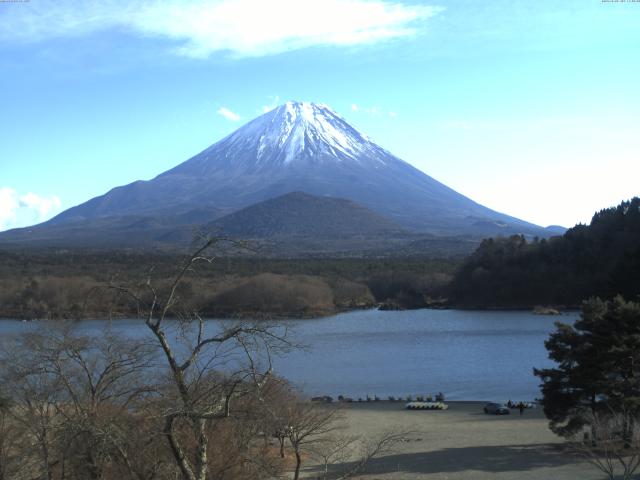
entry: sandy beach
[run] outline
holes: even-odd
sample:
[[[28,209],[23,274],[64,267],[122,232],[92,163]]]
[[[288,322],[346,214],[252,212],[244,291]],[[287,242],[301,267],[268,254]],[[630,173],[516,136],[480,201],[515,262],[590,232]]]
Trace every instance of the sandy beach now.
[[[349,404],[346,414],[349,435],[364,435],[370,438],[389,430],[412,431],[394,452],[371,461],[361,479],[395,479],[399,480],[418,479],[431,480],[486,479],[509,480],[543,479],[564,480],[574,479],[589,480],[602,478],[598,471],[581,459],[563,449],[563,441],[548,429],[547,422],[541,409],[527,409],[521,417],[516,409],[509,415],[497,416],[484,414],[482,408],[484,402],[448,402],[449,409],[444,411],[409,411],[404,409],[404,403],[373,402]],[[305,473],[309,479],[317,476],[318,470],[309,465]]]

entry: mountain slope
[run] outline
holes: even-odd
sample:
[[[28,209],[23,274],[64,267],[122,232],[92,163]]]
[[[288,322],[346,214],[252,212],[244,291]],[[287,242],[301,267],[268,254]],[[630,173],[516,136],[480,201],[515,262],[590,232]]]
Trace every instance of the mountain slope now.
[[[182,218],[194,210],[210,212],[209,221],[265,200],[294,192],[304,192],[310,195],[349,199],[412,231],[437,235],[468,235],[476,237],[518,233],[547,237],[552,233],[533,224],[490,210],[449,188],[391,154],[354,128],[327,106],[301,102],[288,102],[250,122],[190,159],[148,181],[139,181],[116,188],[103,195],[67,210],[45,224],[28,229],[44,239],[47,230],[73,224],[90,229],[92,224],[118,224],[123,217],[141,217],[157,219]],[[0,234],[0,241],[18,233]]]
[[[214,221],[208,226],[207,230],[219,231],[225,234],[241,238],[295,237],[337,238],[357,236],[366,237],[397,234],[403,230],[394,223],[368,209],[348,200],[313,196],[300,192],[294,192],[258,203]]]

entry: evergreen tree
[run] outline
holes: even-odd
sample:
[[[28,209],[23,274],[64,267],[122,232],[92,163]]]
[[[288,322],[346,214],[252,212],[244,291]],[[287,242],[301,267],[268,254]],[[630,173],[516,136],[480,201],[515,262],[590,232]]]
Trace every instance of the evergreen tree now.
[[[550,421],[550,427],[555,433],[565,436],[573,435],[589,423],[588,419],[598,414],[610,412],[625,412],[636,418],[640,413],[640,303],[626,302],[620,295],[613,300],[605,302],[597,298],[583,302],[581,318],[573,325],[557,323],[557,329],[545,343],[550,358],[558,364],[556,368],[533,370],[542,381],[543,405],[545,414]]]

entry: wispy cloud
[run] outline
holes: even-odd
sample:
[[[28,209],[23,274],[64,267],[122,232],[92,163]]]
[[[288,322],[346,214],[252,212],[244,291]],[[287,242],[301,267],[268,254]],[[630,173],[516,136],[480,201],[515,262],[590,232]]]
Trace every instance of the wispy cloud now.
[[[19,206],[19,204],[15,190],[3,186],[0,190],[0,230],[4,230],[8,225],[15,221],[16,215],[16,211]]]
[[[61,205],[61,201],[57,196],[43,197],[31,192],[18,198],[20,207],[26,208],[37,212],[40,218],[43,219],[47,216],[49,212],[60,209]]]
[[[424,21],[443,10],[438,7],[382,0],[195,0],[188,2],[180,0],[132,0],[125,2],[117,0],[87,0],[80,2],[73,0],[44,0],[25,4],[7,14],[0,28],[0,39],[4,42],[27,41],[44,41],[51,38],[84,36],[95,32],[116,29],[128,31],[141,36],[174,40],[177,44],[174,52],[185,56],[205,58],[216,52],[226,52],[239,57],[269,55],[314,46],[350,46],[375,43],[391,39],[414,36],[422,30]]]
[[[0,187],[0,231],[9,228],[22,226],[46,220],[50,215],[59,211],[62,205],[59,197],[55,196],[45,197],[31,192],[21,195],[14,189],[7,187]]]
[[[240,115],[232,111],[226,107],[222,106],[217,111],[218,114],[222,116],[231,121],[232,121],[236,122],[240,120]]]

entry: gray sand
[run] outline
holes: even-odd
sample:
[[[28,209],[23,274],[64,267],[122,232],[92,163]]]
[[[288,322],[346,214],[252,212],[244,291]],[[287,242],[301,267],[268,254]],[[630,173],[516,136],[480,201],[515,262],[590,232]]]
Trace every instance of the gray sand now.
[[[406,411],[403,403],[373,402],[351,404],[346,413],[349,435],[365,435],[370,438],[389,430],[413,431],[392,453],[372,461],[361,478],[370,479],[420,479],[431,480],[484,479],[511,480],[542,479],[565,480],[571,479],[592,480],[603,478],[601,473],[582,459],[563,450],[563,441],[549,431],[546,420],[541,409],[526,410],[521,418],[517,410],[512,410],[512,414],[503,416],[485,415],[480,402],[449,402],[449,411]],[[307,476],[314,477],[314,469],[309,465]]]

